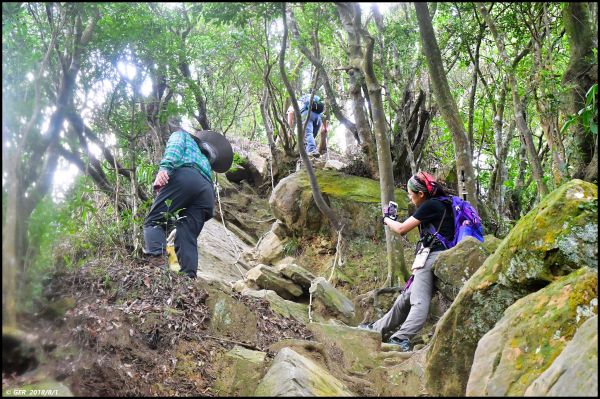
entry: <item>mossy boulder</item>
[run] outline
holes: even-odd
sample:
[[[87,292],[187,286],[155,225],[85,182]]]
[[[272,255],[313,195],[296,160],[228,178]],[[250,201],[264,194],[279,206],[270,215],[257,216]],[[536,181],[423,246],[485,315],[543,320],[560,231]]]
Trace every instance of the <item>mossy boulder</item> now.
[[[303,295],[303,288],[281,274],[276,268],[262,264],[260,264],[246,272],[246,281],[261,288],[275,291],[280,296],[286,299],[294,299]]]
[[[213,335],[218,336],[230,337],[231,339],[253,344],[257,344],[257,322],[255,313],[241,302],[234,299],[229,295],[222,292],[220,290],[210,289],[207,304],[211,312],[211,316],[209,325],[209,329]]]
[[[597,270],[584,267],[536,292],[518,300],[505,311],[503,318],[498,321],[493,329],[488,332],[480,339],[475,354],[466,392],[467,396],[523,396],[527,388],[548,368],[574,336],[578,328],[587,319],[578,315],[583,308],[597,312],[598,278]],[[578,381],[572,381],[572,385],[579,385]]]
[[[500,238],[498,238],[491,234],[489,234],[484,236],[484,240],[483,245],[487,252],[491,254],[495,252],[499,246],[502,241]]]
[[[241,294],[258,298],[263,298],[267,300],[271,309],[276,313],[284,317],[291,318],[304,324],[309,324],[310,321],[308,315],[308,305],[287,300],[282,298],[273,291],[271,290],[261,290],[245,289]],[[312,319],[317,322],[324,321],[324,319],[319,313],[312,313]]]
[[[597,219],[598,213],[597,186],[580,180],[573,180],[558,188],[543,199],[536,207],[520,220],[496,250],[464,285],[452,305],[438,323],[427,358],[426,371],[428,390],[432,395],[445,396],[457,396],[464,395],[477,343],[484,334],[491,330],[507,308],[517,300],[584,266],[597,269],[598,265]]]
[[[333,376],[326,370],[310,359],[299,354],[287,347],[281,349],[276,356],[266,374],[257,386],[254,396],[262,396],[266,397],[279,396],[327,396],[334,397],[341,396],[343,397],[354,396],[342,382]]]
[[[354,305],[350,300],[334,287],[328,283],[326,279],[322,277],[317,277],[313,282],[309,290],[312,295],[312,304],[316,313],[320,313],[324,318],[335,318],[341,320],[346,323],[351,325],[355,323],[355,312]]]
[[[304,291],[307,292],[312,282],[316,277],[313,273],[294,263],[279,263],[275,268],[284,276],[300,286],[301,286]]]
[[[414,353],[410,358],[395,364],[385,364],[374,369],[370,376],[378,396],[385,397],[409,397],[428,396],[426,391],[424,375],[425,362],[427,347]]]
[[[454,247],[448,250],[441,252],[433,264],[433,270],[436,277],[435,282],[435,286],[443,295],[448,301],[452,302],[464,284],[485,261],[489,255],[482,242],[473,237],[466,237]]]
[[[371,369],[377,365],[376,354],[380,351],[381,345],[381,335],[376,332],[359,329],[355,327],[340,326],[331,324],[316,323],[312,323],[307,326],[314,334],[315,339],[323,344],[326,349],[331,355],[332,358],[341,357],[341,359],[336,359],[343,368],[352,372],[364,373]]]
[[[216,366],[217,372],[217,378],[215,382],[215,390],[218,396],[230,396],[245,397],[250,396],[254,393],[256,381],[260,380],[264,373],[266,353],[259,351],[250,350],[236,345],[233,349],[228,352],[218,361]]]
[[[320,190],[325,200],[340,219],[345,222],[344,234],[348,237],[356,236],[371,237],[375,236],[381,237],[383,233],[379,219],[381,215],[381,202],[379,181],[348,175],[337,171],[320,169],[315,171]],[[315,204],[308,176],[305,170],[301,170],[281,180],[274,190],[269,200],[274,216],[280,220],[293,232],[304,234],[308,232],[317,232],[322,228],[329,229],[329,225]],[[408,199],[405,191],[397,189],[394,194],[399,207],[399,215],[406,215],[408,206]]]
[[[548,369],[543,372],[525,391],[524,396],[560,396],[565,397],[598,396],[598,315],[588,319],[577,331],[575,335]]]

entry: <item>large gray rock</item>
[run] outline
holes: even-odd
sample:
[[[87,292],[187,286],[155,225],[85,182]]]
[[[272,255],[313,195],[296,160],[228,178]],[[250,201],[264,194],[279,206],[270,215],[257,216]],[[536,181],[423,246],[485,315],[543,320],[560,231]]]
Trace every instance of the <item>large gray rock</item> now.
[[[381,216],[380,188],[378,181],[349,175],[336,171],[319,169],[315,172],[320,191],[325,200],[340,218],[345,221],[344,233],[345,237],[382,237],[384,231],[376,220],[377,216]],[[323,229],[330,229],[329,223],[316,206],[314,201],[310,182],[304,169],[281,180],[274,190],[269,200],[270,205],[274,216],[285,224],[290,231],[303,235]],[[395,195],[400,215],[405,215],[408,207],[408,199],[405,191],[397,189]]]
[[[375,367],[377,363],[376,356],[381,348],[381,335],[377,332],[360,329],[352,327],[321,323],[312,323],[307,326],[314,334],[314,338],[319,342],[323,343],[325,348],[330,352],[330,356],[339,361],[339,365],[344,369],[353,372],[363,373],[368,371]]]
[[[573,339],[569,342],[561,353],[554,361],[551,366],[542,373],[526,390],[524,396],[551,396],[574,397],[589,396],[598,397],[598,316],[596,315],[587,320],[577,331]]]
[[[505,310],[517,300],[582,267],[598,268],[598,224],[597,185],[573,179],[545,197],[536,207],[520,220],[496,250],[465,284],[450,307],[439,321],[428,353],[426,371],[427,387],[430,394],[438,396],[460,396],[465,394],[474,355],[478,342],[502,317]]]
[[[269,303],[270,308],[276,313],[284,317],[291,318],[307,325],[311,322],[308,315],[308,305],[283,299],[272,290],[257,290],[246,288],[241,291],[243,295],[266,299]],[[319,313],[313,313],[311,316],[314,322],[321,322],[325,320]]]
[[[232,339],[253,344],[257,344],[257,323],[255,313],[243,303],[234,299],[229,295],[217,289],[208,289],[209,295],[206,302],[211,312],[209,327],[209,331],[216,336],[226,336]]]
[[[435,286],[444,296],[448,300],[452,302],[464,284],[483,263],[489,254],[482,243],[473,237],[467,237],[460,242],[454,247],[448,250],[444,251],[438,256],[433,265],[434,273],[437,278],[435,280]]]
[[[312,295],[312,303],[316,312],[327,318],[328,316],[339,319],[346,323],[351,325],[355,323],[355,315],[354,304],[340,292],[327,282],[325,278],[321,277],[317,277],[313,282],[309,290]]]
[[[303,356],[288,348],[282,348],[274,359],[269,369],[266,374],[257,386],[254,396],[262,396],[266,397],[281,396],[335,396],[345,397],[354,396],[343,383],[333,376],[326,370],[313,361]]]
[[[236,262],[241,252],[250,250],[251,248],[234,234],[224,228],[221,222],[211,219],[205,223],[202,231],[198,239],[199,262],[197,274],[199,278],[209,281],[215,281],[228,284],[242,278],[243,274],[246,270]]]
[[[412,354],[408,359],[398,362],[398,359],[392,364],[385,364],[378,367],[370,374],[370,378],[374,383],[377,394],[382,397],[409,397],[428,396],[425,385],[425,359],[428,348],[425,348]],[[400,355],[406,355],[406,353],[397,353]]]
[[[268,231],[265,235],[260,241],[257,246],[255,252],[255,258],[260,262],[268,264],[272,263],[278,259],[283,258],[284,254],[284,245],[287,239],[283,239],[276,235],[273,231]]]
[[[263,264],[261,264],[249,270],[246,274],[246,280],[259,287],[262,288],[275,291],[280,297],[287,299],[293,299],[302,296],[303,292],[301,287],[290,280],[282,276],[277,269]]]
[[[466,396],[522,396],[531,383],[546,369],[563,350],[568,342],[573,338],[578,326],[586,319],[577,315],[587,308],[588,315],[597,312],[598,278],[597,270],[584,267],[536,292],[518,300],[505,311],[503,318],[496,323],[495,327],[483,336],[478,344],[466,390]],[[571,380],[572,390],[576,391],[580,381]]]
[[[281,263],[275,267],[282,275],[291,280],[302,287],[305,292],[308,292],[313,280],[317,277],[314,274],[298,265],[293,263]]]
[[[219,396],[232,396],[241,397],[250,396],[254,393],[256,381],[263,377],[266,353],[247,349],[236,345],[233,349],[226,353],[216,366],[218,371],[216,374],[215,389]]]

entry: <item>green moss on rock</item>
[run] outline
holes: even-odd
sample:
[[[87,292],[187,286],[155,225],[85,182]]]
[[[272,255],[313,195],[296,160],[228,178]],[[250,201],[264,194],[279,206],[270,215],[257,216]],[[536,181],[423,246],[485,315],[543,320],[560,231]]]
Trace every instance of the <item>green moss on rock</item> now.
[[[518,300],[505,311],[504,316],[479,342],[475,355],[467,392],[468,396],[523,396],[524,392],[555,359],[574,335],[580,325],[584,322],[584,318],[577,320],[577,309],[582,306],[588,306],[598,295],[597,288],[598,280],[597,271],[584,267],[560,279],[541,290]]]
[[[558,279],[584,266],[597,269],[597,238],[592,239],[595,223],[597,231],[597,185],[573,179],[545,197],[536,207],[520,220],[496,250],[473,275],[461,290],[453,304],[439,321],[428,356],[426,370],[428,389],[433,395],[452,396],[464,395],[474,353],[478,341],[502,317],[504,310],[518,299],[540,289]]]
[[[383,230],[378,219],[381,215],[380,185],[378,181],[345,174],[337,171],[327,170],[317,170],[315,173],[320,190],[326,202],[345,223],[344,233],[349,236],[381,236]],[[317,231],[329,229],[326,220],[318,209],[313,199],[311,185],[306,171],[302,170],[291,175],[282,180],[275,189],[271,198],[270,202],[274,215],[293,231]],[[405,191],[398,188],[395,192],[395,200],[398,204],[400,216],[406,215],[408,207],[408,199]]]

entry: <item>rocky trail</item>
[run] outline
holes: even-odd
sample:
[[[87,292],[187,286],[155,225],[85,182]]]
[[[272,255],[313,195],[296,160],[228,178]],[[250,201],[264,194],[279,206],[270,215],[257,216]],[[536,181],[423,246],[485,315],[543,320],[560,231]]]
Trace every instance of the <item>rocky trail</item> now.
[[[305,173],[300,169],[281,180],[269,198],[262,197],[247,181],[235,183],[222,178],[222,202],[215,218],[207,223],[198,241],[200,253],[199,277],[195,282],[168,270],[150,269],[145,263],[117,250],[74,270],[61,266],[48,280],[44,305],[39,313],[21,321],[21,331],[3,331],[3,370],[3,393],[10,396],[17,389],[51,389],[64,395],[95,396],[435,396],[553,394],[592,395],[597,392],[597,186],[574,180],[554,192],[523,218],[503,240],[487,235],[484,244],[469,238],[437,258],[435,267],[436,291],[427,325],[413,343],[413,352],[399,352],[395,345],[383,344],[381,334],[355,328],[358,323],[375,318],[390,307],[397,291],[381,293],[375,275],[380,274],[381,232],[370,222],[378,207],[378,182],[356,177],[340,178],[342,171],[318,169],[319,183],[331,206],[350,221],[343,247],[344,262],[330,274],[337,242],[315,209]]]

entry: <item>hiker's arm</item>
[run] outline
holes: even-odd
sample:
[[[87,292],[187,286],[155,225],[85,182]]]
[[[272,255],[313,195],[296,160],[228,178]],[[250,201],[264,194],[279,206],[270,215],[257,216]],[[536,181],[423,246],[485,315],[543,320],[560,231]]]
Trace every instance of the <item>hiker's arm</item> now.
[[[393,231],[398,234],[405,234],[417,226],[422,222],[412,216],[410,216],[407,220],[403,222],[399,222],[391,219],[389,217],[385,217],[383,221]]]

